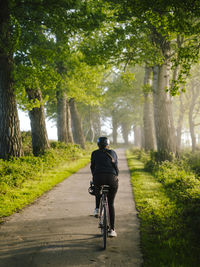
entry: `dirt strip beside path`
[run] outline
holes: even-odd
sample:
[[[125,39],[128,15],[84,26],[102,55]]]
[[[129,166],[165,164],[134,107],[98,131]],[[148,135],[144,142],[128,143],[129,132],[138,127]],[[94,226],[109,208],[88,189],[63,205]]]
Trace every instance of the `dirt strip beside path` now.
[[[130,183],[130,176],[123,148],[117,150],[119,160],[120,176],[119,189],[117,194],[115,203],[116,213],[116,229],[118,236],[117,238],[109,238],[106,251],[102,250],[102,241],[98,227],[98,220],[92,216],[94,208],[94,197],[89,195],[87,191],[91,177],[89,165],[61,183],[45,194],[34,203],[20,212],[8,218],[7,222],[0,226],[0,267],[43,267],[50,266],[54,267],[75,266],[117,266],[129,267],[141,266],[142,260],[140,249],[139,223],[138,221]]]

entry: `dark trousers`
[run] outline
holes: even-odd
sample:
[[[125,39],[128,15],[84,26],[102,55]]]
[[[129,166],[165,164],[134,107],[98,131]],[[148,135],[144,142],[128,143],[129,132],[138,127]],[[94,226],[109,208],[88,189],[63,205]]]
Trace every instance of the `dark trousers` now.
[[[100,202],[100,186],[103,185],[108,185],[110,186],[108,196],[108,200],[110,219],[111,229],[114,229],[115,217],[114,199],[118,189],[118,179],[114,174],[106,173],[98,173],[100,174],[96,174],[93,179],[94,181],[95,188],[96,204],[96,208],[99,208]]]

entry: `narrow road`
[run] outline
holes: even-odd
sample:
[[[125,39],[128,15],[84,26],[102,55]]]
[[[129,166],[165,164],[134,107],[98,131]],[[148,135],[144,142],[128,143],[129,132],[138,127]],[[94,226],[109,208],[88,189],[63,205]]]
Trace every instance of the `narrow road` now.
[[[106,251],[102,250],[102,240],[100,236],[100,230],[97,228],[98,224],[98,220],[92,216],[94,208],[94,197],[89,195],[87,191],[91,177],[89,165],[84,168],[61,183],[40,198],[33,204],[26,208],[21,212],[15,214],[8,219],[7,222],[0,226],[0,267],[43,267],[50,266],[54,267],[75,266],[117,266],[129,267],[141,266],[142,262],[142,257],[140,249],[139,223],[131,190],[129,170],[123,149],[118,149],[117,152],[119,159],[120,176],[119,189],[115,200],[116,216],[116,229],[118,236],[117,238],[109,238]]]

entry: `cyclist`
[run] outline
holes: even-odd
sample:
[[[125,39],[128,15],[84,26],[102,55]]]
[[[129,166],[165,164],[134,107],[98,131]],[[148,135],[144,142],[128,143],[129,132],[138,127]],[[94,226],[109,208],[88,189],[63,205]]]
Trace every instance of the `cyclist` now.
[[[110,222],[111,228],[109,232],[109,237],[116,237],[117,235],[114,227],[115,219],[114,199],[118,189],[118,178],[117,178],[119,170],[118,169],[118,162],[117,155],[115,151],[108,148],[110,143],[108,137],[99,137],[97,141],[97,146],[98,144],[99,149],[92,152],[91,159],[91,166],[90,166],[93,177],[93,181],[95,186],[96,206],[94,213],[94,217],[98,217],[100,201],[100,186],[105,184],[110,186],[108,196],[108,201],[110,218]]]

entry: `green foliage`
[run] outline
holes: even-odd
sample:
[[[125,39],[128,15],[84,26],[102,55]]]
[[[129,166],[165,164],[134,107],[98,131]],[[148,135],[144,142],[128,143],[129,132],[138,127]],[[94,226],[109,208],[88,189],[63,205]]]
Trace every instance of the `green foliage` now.
[[[133,148],[129,150],[137,159],[141,161],[145,164],[146,163],[150,160],[150,154],[148,151],[148,153],[143,150],[144,149],[139,149]]]
[[[200,229],[196,222],[198,222],[200,217],[200,196],[199,192],[200,184],[200,179],[195,175],[194,170],[198,175],[199,169],[200,156],[199,153],[195,154],[188,154],[181,158],[183,159],[175,159],[172,161],[167,161],[161,162],[157,161],[155,155],[157,154],[152,152],[150,161],[147,161],[145,165],[145,169],[152,172],[157,179],[162,184],[165,189],[167,193],[180,207],[182,211],[181,216],[186,219],[184,223],[185,227],[189,227],[191,222],[194,226],[193,230],[190,230],[190,233],[194,239],[196,235],[200,234]]]
[[[153,267],[158,266],[198,266],[200,251],[199,245],[200,231],[199,225],[200,219],[200,195],[199,193],[200,181],[196,179],[193,173],[187,171],[183,168],[184,162],[178,163],[168,161],[158,164],[153,176],[144,171],[144,165],[136,159],[134,153],[127,153],[129,166],[131,171],[132,181],[134,196],[141,221],[141,226],[140,226],[142,242],[142,248],[144,256],[144,266]]]
[[[158,181],[162,183],[163,185],[173,197],[182,202],[186,204],[188,201],[191,202],[200,201],[199,199],[199,195],[198,190],[199,192],[200,183],[199,179],[195,177],[195,174],[187,171],[184,168],[183,163],[177,164],[179,163],[173,162],[165,161],[158,166],[156,172],[154,169],[154,174]]]
[[[137,125],[140,124],[142,111],[142,102],[143,98],[142,87],[144,76],[143,78],[144,73],[143,69],[139,66],[129,66],[125,72],[118,69],[114,72],[115,71],[114,67],[111,74],[104,83],[105,92],[103,96],[104,98],[102,109],[105,116],[111,116],[117,122],[118,126],[121,126],[127,129],[129,133],[133,124]]]
[[[21,187],[24,181],[37,179],[38,175],[43,173],[46,171],[55,167],[61,163],[77,159],[84,156],[87,153],[79,147],[81,146],[71,144],[65,145],[64,143],[54,142],[51,145],[53,148],[40,157],[36,157],[29,155],[24,157],[18,158],[14,158],[10,161],[6,161],[0,160],[0,191],[3,195],[7,192],[3,190],[8,186],[12,188],[17,187]]]
[[[199,62],[199,40],[196,36],[192,36],[190,41],[185,42],[184,46],[182,46],[178,49],[176,57],[172,59],[172,63],[175,65],[171,68],[173,68],[177,66],[181,66],[177,79],[178,80],[173,80],[174,87],[170,88],[170,92],[173,96],[179,93],[180,92],[180,88],[181,86],[183,92],[185,92],[186,88],[186,86],[187,78],[191,76],[192,68],[192,66]]]
[[[65,145],[64,143],[52,142],[50,150],[42,156],[38,157],[34,157],[30,155],[25,156],[21,158],[14,158],[9,161],[0,160],[0,218],[11,214],[17,210],[30,203],[44,192],[48,190],[59,182],[60,182],[89,162],[90,153],[94,148],[94,144],[87,144],[86,150],[81,149],[80,146],[71,144]]]
[[[200,176],[200,152],[198,151],[192,153],[190,152],[186,152],[181,155],[181,159],[182,158],[185,163],[186,161],[186,163],[190,169],[196,173],[199,178]]]
[[[15,64],[14,75],[15,83],[14,85],[17,92],[18,103],[22,109],[28,110],[46,104],[48,109],[51,110],[48,106],[52,104],[56,105],[56,91],[60,90],[66,92],[68,98],[74,98],[91,105],[99,105],[101,102],[101,89],[99,85],[103,74],[103,67],[99,66],[91,67],[86,64],[77,47],[78,40],[83,38],[86,30],[87,34],[95,28],[99,26],[100,21],[104,18],[104,9],[97,3],[90,1],[68,1],[65,0],[57,2],[52,0],[51,3],[41,2],[36,5],[31,1],[27,2],[23,2],[18,5],[17,1],[13,1],[12,6],[11,13],[15,19],[15,32],[18,25],[20,29],[18,40],[19,46],[14,55]],[[43,101],[30,101],[26,93],[26,89],[41,89]]]
[[[148,171],[152,171],[155,164],[156,167],[157,165],[158,164],[162,163],[162,162],[167,160],[171,162],[171,161],[175,160],[175,155],[173,153],[169,153],[168,151],[163,150],[161,151],[150,151],[150,157],[149,161],[144,162],[145,164],[145,169]],[[148,169],[150,168],[151,165],[152,167],[152,169]],[[146,153],[145,151],[144,153]]]
[[[91,106],[100,105],[102,102],[102,92],[101,83],[105,70],[104,66],[90,66],[83,62],[82,56],[79,52],[79,54],[70,55],[71,59],[68,59],[67,65],[67,69],[68,69],[67,73],[63,78],[63,87],[67,92],[68,97],[76,99],[78,102],[82,102]]]
[[[178,159],[174,158],[170,158],[171,160],[163,162],[164,165],[167,164],[170,166],[170,161],[172,165],[174,164],[178,168],[185,171],[187,173],[195,173],[199,178],[200,176],[200,151],[195,151],[197,152],[183,152],[180,154]],[[150,172],[155,173],[162,165],[162,161],[161,161],[158,153],[154,151],[151,151],[150,154],[145,152],[142,150],[138,150],[137,153],[141,154],[145,153],[143,157],[147,157],[147,161],[142,160],[142,157],[138,157],[138,159],[142,161],[145,165],[145,170],[146,170]]]
[[[21,132],[22,142],[24,154],[25,156],[30,155],[32,155],[32,144],[31,131],[23,131]]]
[[[152,92],[152,86],[148,84],[145,84],[143,87],[144,94],[147,94]]]
[[[178,94],[180,85],[184,89],[187,77],[190,74],[191,66],[199,60],[199,11],[200,5],[195,0],[196,9],[191,7],[187,0],[185,5],[176,1],[155,1],[151,2],[145,1],[124,1],[106,0],[105,5],[113,12],[112,21],[109,16],[104,26],[107,25],[108,32],[106,34],[104,28],[99,32],[93,34],[92,43],[86,43],[85,46],[88,46],[88,54],[92,51],[93,57],[97,58],[97,56],[106,61],[128,64],[142,64],[147,63],[151,66],[162,65],[168,57],[172,62],[174,67],[180,66],[178,75],[172,83],[172,88],[168,88],[173,96]]]

